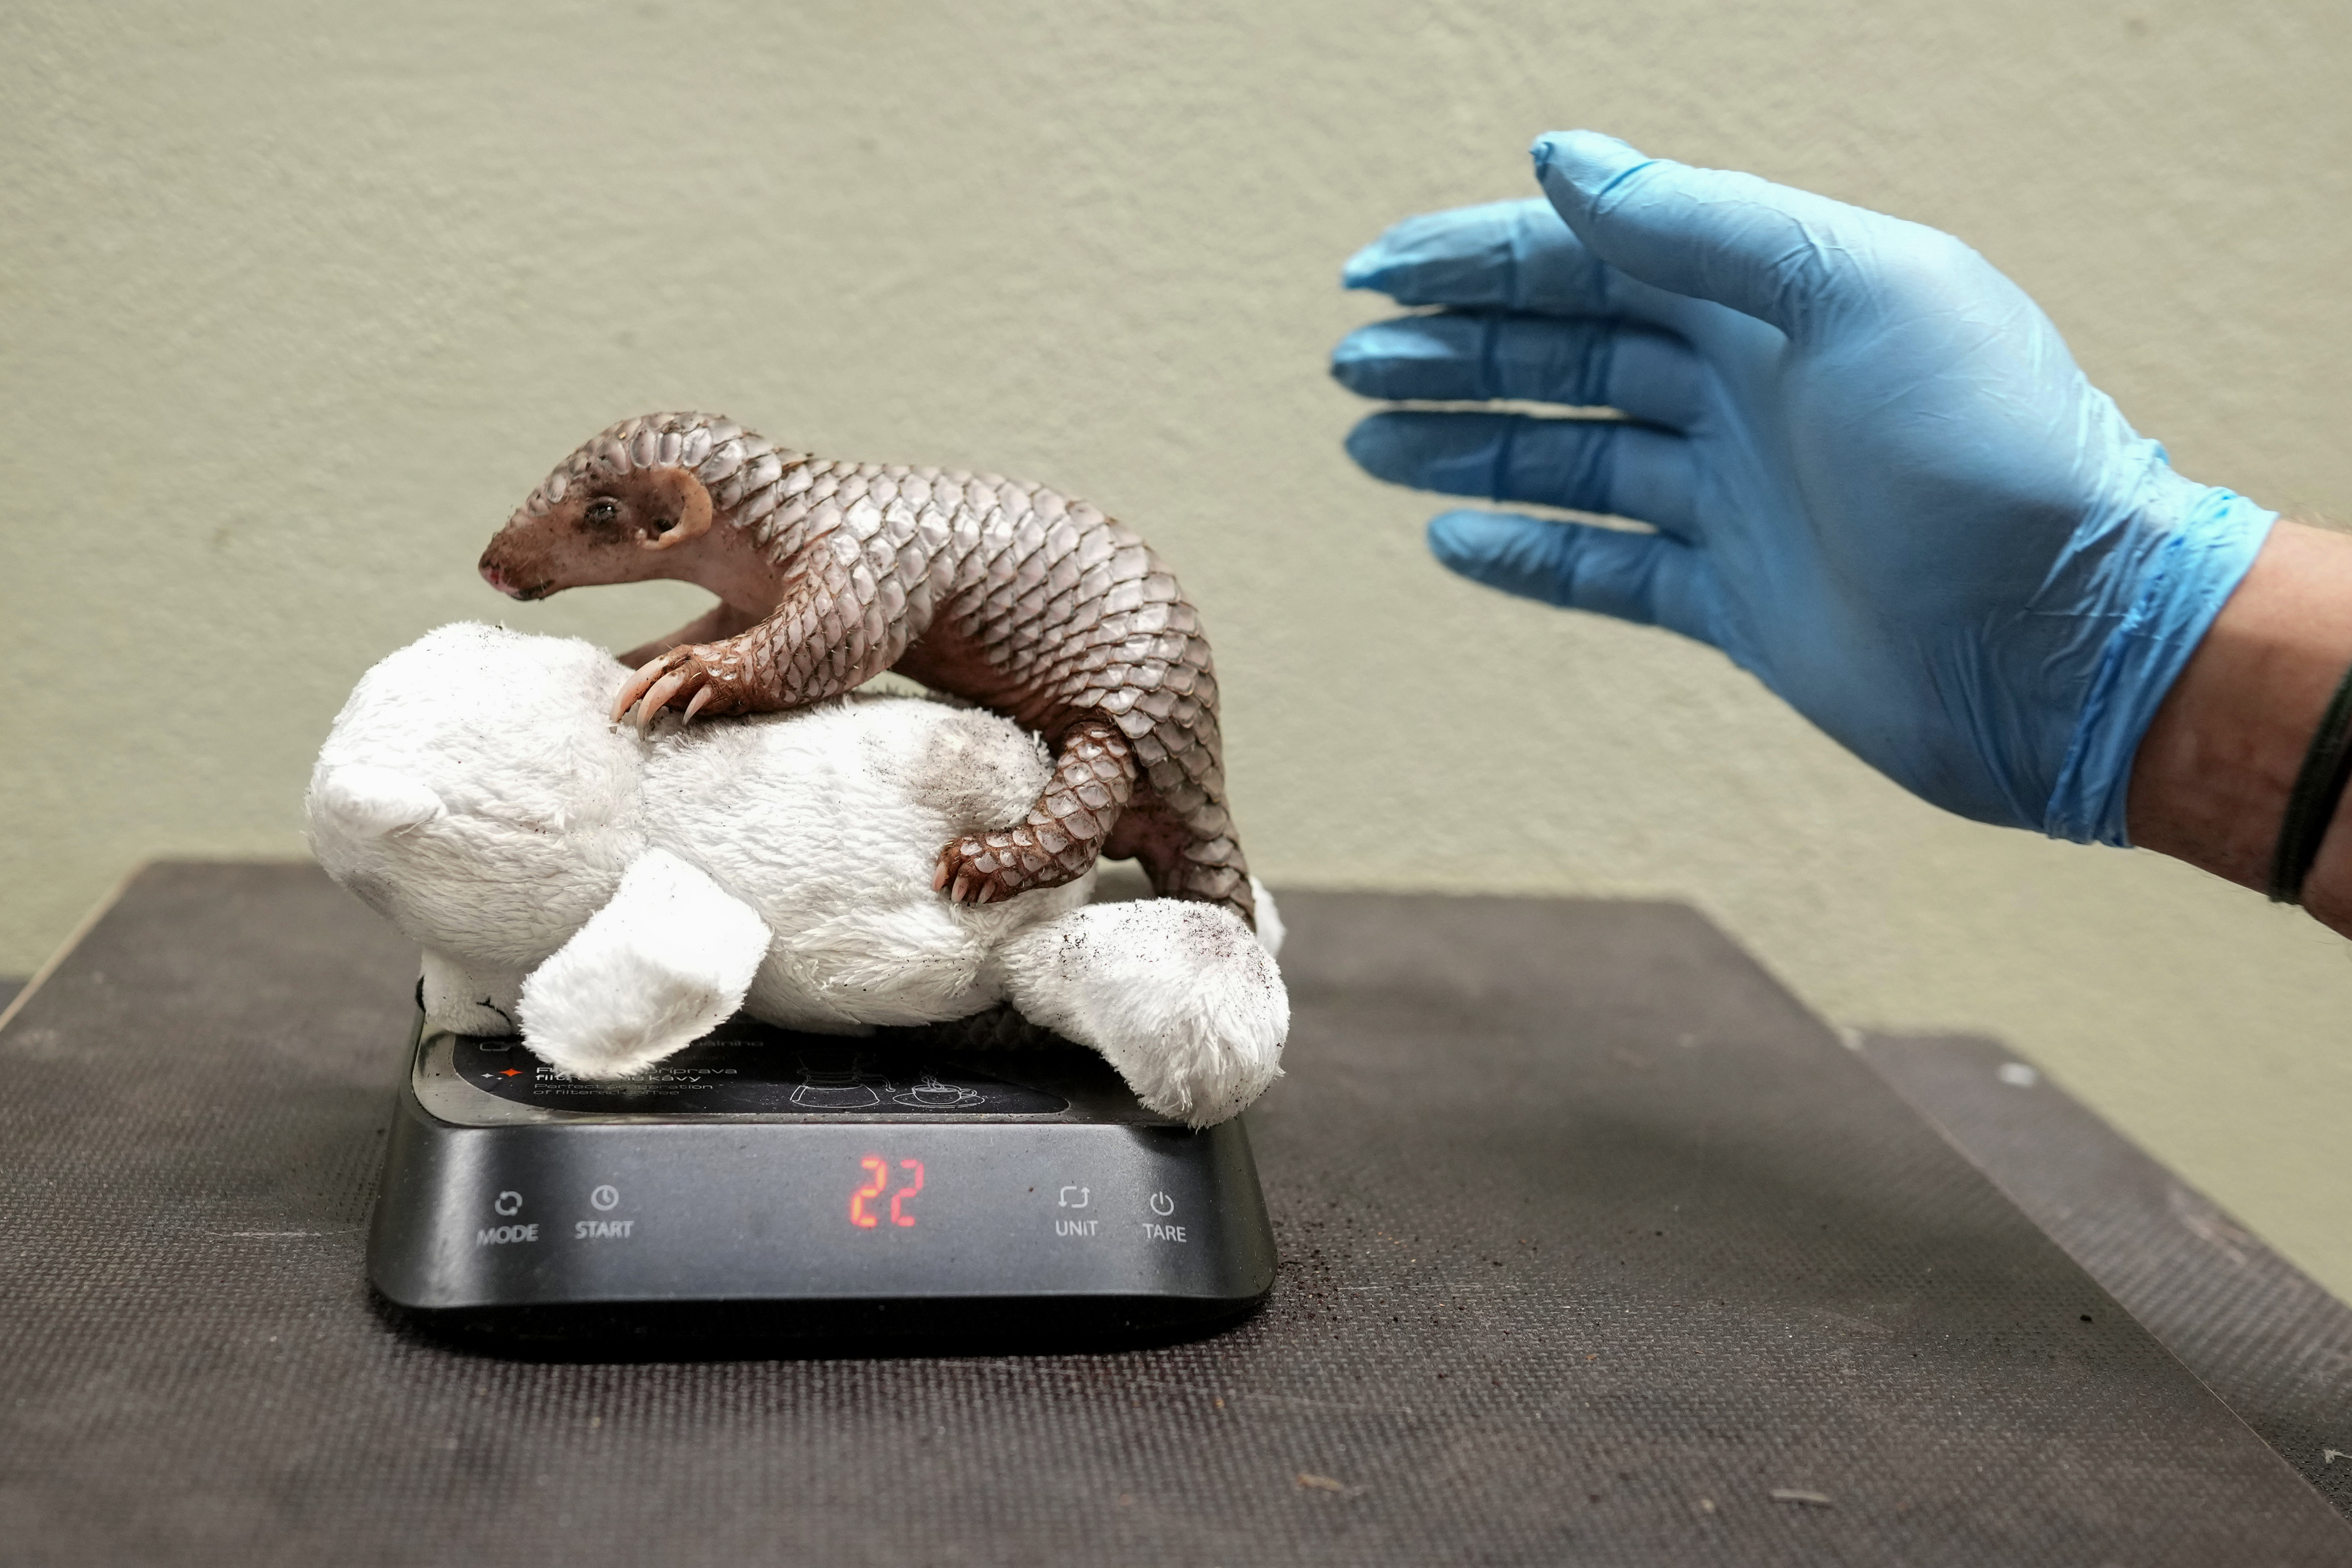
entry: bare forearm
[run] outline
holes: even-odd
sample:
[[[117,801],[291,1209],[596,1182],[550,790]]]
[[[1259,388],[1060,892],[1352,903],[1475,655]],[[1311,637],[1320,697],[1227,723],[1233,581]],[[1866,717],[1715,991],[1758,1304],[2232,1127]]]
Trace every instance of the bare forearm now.
[[[2168,694],[2137,752],[2127,801],[2132,841],[2250,888],[2266,889],[2288,797],[2330,698],[2352,664],[2352,537],[2282,521]],[[2352,936],[2352,834],[2341,803],[2303,889],[2303,903],[2315,919]]]

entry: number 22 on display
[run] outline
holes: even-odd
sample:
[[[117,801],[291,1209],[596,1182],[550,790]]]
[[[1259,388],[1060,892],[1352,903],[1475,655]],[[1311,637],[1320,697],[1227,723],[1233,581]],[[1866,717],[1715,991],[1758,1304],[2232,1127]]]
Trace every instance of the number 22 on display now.
[[[859,1162],[868,1179],[853,1193],[849,1205],[850,1224],[860,1228],[876,1228],[882,1216],[867,1207],[880,1199],[888,1186],[891,1171],[889,1161],[882,1155],[866,1155]],[[909,1176],[890,1196],[887,1211],[892,1226],[912,1228],[917,1217],[903,1207],[907,1201],[921,1192],[925,1182],[924,1164],[918,1159],[901,1159],[897,1165]]]

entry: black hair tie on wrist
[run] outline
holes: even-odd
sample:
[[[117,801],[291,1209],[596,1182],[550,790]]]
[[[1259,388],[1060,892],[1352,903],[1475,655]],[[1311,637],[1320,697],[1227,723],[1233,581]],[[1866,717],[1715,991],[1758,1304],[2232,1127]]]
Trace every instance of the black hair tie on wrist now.
[[[2315,860],[2352,773],[2352,670],[2347,670],[2324,713],[2289,795],[2273,857],[2268,897],[2274,902],[2300,904],[2304,882]]]

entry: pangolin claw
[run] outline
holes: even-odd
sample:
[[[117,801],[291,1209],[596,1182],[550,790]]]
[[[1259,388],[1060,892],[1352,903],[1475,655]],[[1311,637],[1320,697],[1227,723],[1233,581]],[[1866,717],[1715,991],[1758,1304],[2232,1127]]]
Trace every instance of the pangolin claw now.
[[[658,679],[645,694],[637,708],[636,724],[641,733],[648,727],[654,718],[677,692],[687,686],[689,678],[683,672],[674,671]]]
[[[619,722],[665,669],[672,664],[676,650],[656,657],[639,668],[619,693],[609,718],[614,722]]]
[[[696,714],[715,696],[715,688],[706,684],[694,695],[685,710],[681,721],[682,725],[690,724]]]

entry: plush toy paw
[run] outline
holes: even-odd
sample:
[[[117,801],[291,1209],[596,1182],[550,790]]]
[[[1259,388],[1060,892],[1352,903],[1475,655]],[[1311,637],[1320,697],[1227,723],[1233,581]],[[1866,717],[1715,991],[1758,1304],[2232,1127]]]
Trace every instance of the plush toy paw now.
[[[431,1027],[457,1034],[485,1037],[509,1037],[519,1034],[520,974],[471,966],[429,949],[424,952],[417,996]]]
[[[1279,1056],[1289,1026],[1286,993],[1273,958],[1242,917],[1226,907],[1196,901],[1156,899],[1087,906],[1023,931],[999,949],[997,959],[1007,995],[1023,1016],[1105,1056],[1148,1109],[1198,1128],[1222,1122],[1248,1106],[1280,1073]]]
[[[610,716],[616,723],[635,706],[635,723],[642,732],[667,706],[684,701],[683,722],[690,723],[698,712],[708,710],[715,716],[743,712],[753,709],[751,666],[734,638],[724,642],[675,647],[645,664],[621,689]]]
[[[649,850],[628,868],[612,900],[523,982],[520,1016],[525,1045],[548,1064],[579,1078],[606,1079],[632,1077],[715,1027],[740,1008],[770,944],[770,932],[755,911],[726,892],[706,874],[662,850]]]

